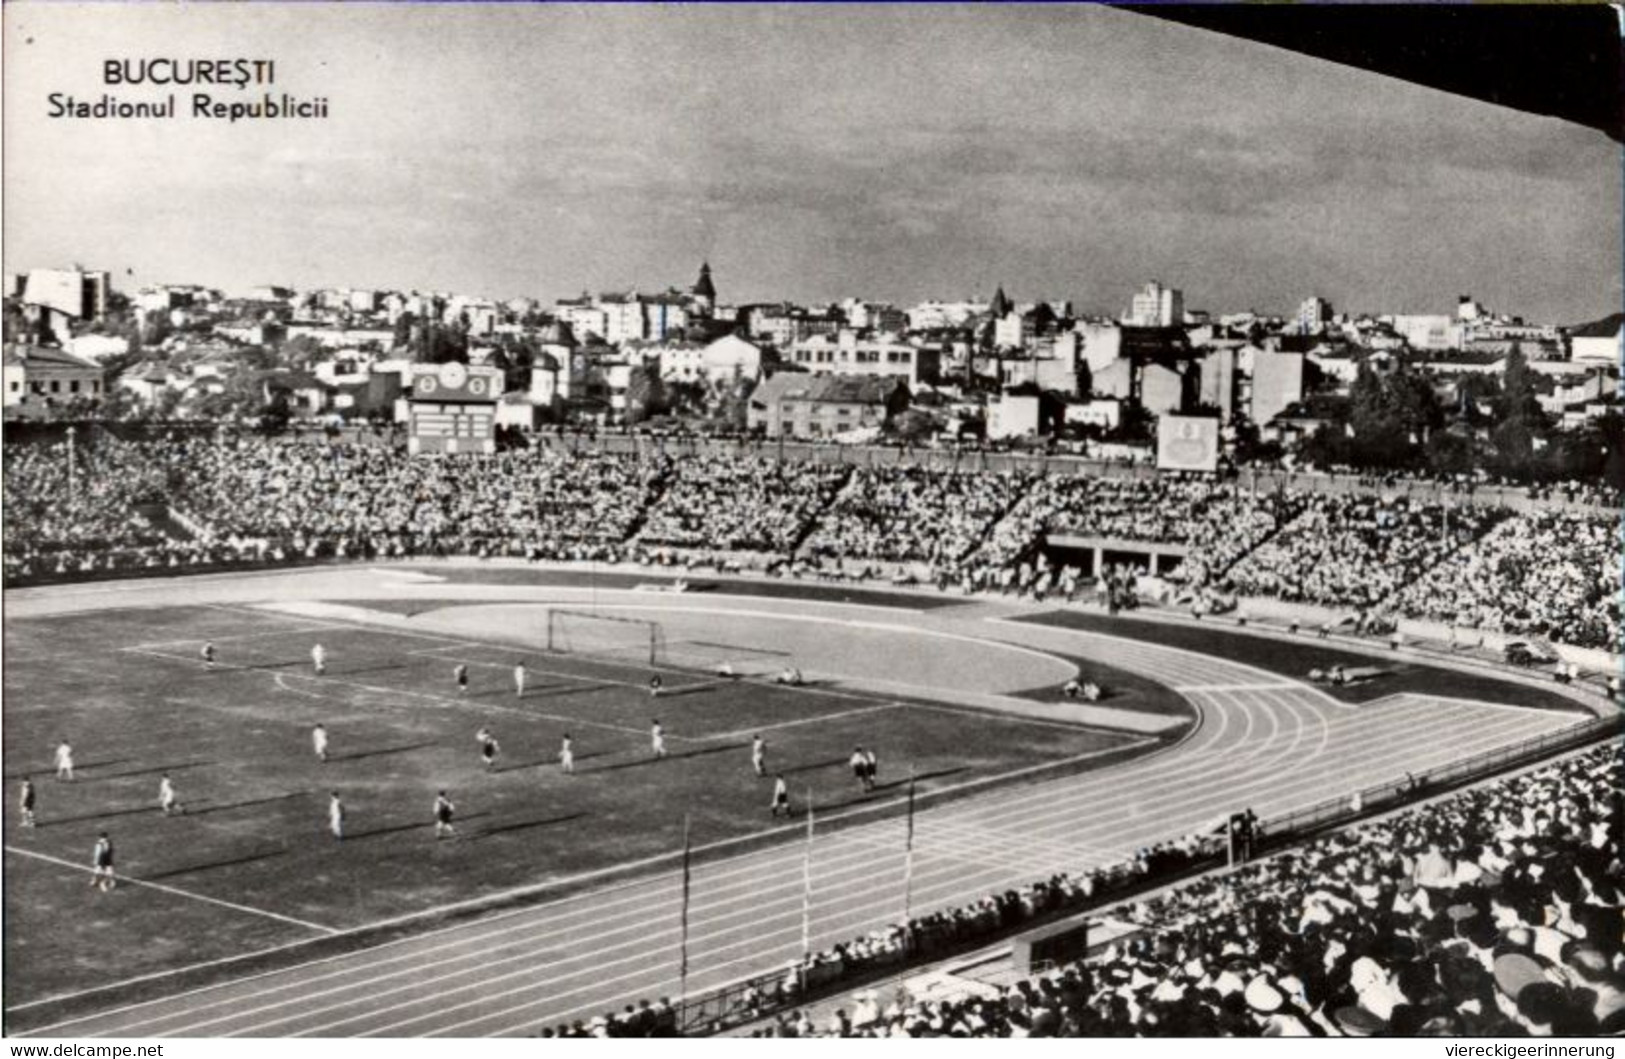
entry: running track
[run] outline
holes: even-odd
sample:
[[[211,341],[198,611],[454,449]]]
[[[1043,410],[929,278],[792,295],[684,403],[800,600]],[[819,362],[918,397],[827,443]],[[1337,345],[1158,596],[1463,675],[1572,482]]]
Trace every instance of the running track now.
[[[917,912],[956,906],[1054,872],[1110,862],[1143,845],[1184,834],[1235,808],[1250,806],[1266,818],[1363,786],[1391,780],[1578,722],[1583,716],[1401,695],[1358,707],[1341,705],[1313,688],[1231,662],[1154,645],[1057,629],[978,622],[980,634],[1107,661],[1178,687],[1202,710],[1203,724],[1188,740],[1152,758],[1070,778],[1012,788],[922,811],[916,821],[912,908]],[[543,1027],[677,991],[679,876],[670,870],[642,880],[427,933],[415,938],[57,1024],[34,1031],[48,1036],[483,1036],[532,1034]],[[690,922],[690,995],[783,965],[801,953],[805,843],[794,843],[704,864],[694,870]],[[811,942],[815,949],[888,925],[901,917],[904,821],[896,818],[815,837],[812,852]],[[919,614],[922,627],[951,619]]]

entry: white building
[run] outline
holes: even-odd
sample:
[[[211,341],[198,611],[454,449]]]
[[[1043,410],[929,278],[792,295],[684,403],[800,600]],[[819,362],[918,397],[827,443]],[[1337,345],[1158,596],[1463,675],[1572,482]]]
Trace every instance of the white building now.
[[[643,314],[643,336],[649,340],[659,342],[686,328],[689,323],[689,315],[682,299],[671,295],[663,295],[640,300]]]
[[[126,337],[100,334],[84,334],[75,337],[64,343],[64,348],[71,354],[93,362],[98,363],[110,357],[121,356],[128,352],[129,342]]]
[[[3,359],[3,403],[6,408],[22,404],[25,399],[26,370],[21,355],[10,349],[5,349]]]
[[[1130,310],[1124,321],[1130,325],[1161,327],[1182,326],[1185,318],[1183,295],[1181,290],[1164,287],[1160,281],[1153,280],[1133,297]]]
[[[635,293],[621,294],[606,294],[599,295],[595,307],[603,313],[603,330],[598,332],[605,341],[616,346],[629,341],[640,341],[647,337],[644,305]]]
[[[1333,316],[1333,309],[1330,302],[1318,296],[1311,296],[1300,305],[1296,318],[1296,329],[1299,334],[1308,335],[1317,335],[1323,333]]]
[[[1100,373],[1120,357],[1122,346],[1122,331],[1115,325],[1084,322],[1076,325],[1075,330],[1080,339],[1082,356],[1093,374]]]
[[[839,374],[863,376],[891,376],[906,379],[911,391],[923,384],[935,382],[940,372],[940,350],[919,348],[888,337],[861,336],[849,329],[844,329],[834,336],[818,335],[791,345],[786,355],[789,361],[815,374]]]
[[[555,316],[568,326],[578,341],[587,342],[592,335],[607,341],[608,315],[602,307],[588,304],[568,303],[561,303],[555,307]]]
[[[987,435],[990,440],[1035,435],[1039,432],[1040,412],[1040,398],[1033,395],[1016,395],[1005,393],[990,400],[987,407]]]
[[[1465,327],[1451,316],[1440,314],[1407,314],[1391,317],[1391,326],[1413,350],[1439,350],[1460,348],[1463,342]]]
[[[1267,423],[1288,407],[1302,399],[1304,392],[1304,353],[1270,352],[1260,350],[1253,353],[1251,364],[1251,389],[1248,414],[1253,422],[1259,424]]]
[[[1622,358],[1622,344],[1625,340],[1625,314],[1615,314],[1607,318],[1575,329],[1571,334],[1571,359],[1577,363],[1611,366],[1620,366]]]
[[[988,311],[988,303],[971,301],[945,302],[933,300],[921,303],[905,312],[909,330],[935,330],[962,326],[974,316]]]

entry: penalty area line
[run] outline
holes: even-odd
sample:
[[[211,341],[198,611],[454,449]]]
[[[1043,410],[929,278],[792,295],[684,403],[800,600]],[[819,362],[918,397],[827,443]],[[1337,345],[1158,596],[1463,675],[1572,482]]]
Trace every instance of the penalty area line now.
[[[343,933],[336,928],[233,902],[196,893],[132,876],[122,876],[116,880],[120,883],[146,887],[162,892],[286,923],[310,930],[330,935]],[[89,873],[91,869],[71,861],[7,844],[4,848],[6,852],[43,861],[83,873]]]

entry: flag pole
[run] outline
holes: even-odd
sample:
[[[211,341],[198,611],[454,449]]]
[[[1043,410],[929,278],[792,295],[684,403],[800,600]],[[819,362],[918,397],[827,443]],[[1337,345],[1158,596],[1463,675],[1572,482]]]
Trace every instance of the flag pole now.
[[[815,821],[812,790],[809,786],[807,793],[806,841],[804,856],[804,885],[801,928],[802,960],[804,966],[811,953],[811,920],[813,845]]]
[[[911,765],[908,791],[903,894],[903,923],[907,936],[904,943],[912,944],[911,908],[913,861],[915,826],[915,771]]]
[[[683,823],[682,879],[679,984],[679,1009],[686,1003],[689,964],[688,953],[691,874],[690,816],[685,812]]]

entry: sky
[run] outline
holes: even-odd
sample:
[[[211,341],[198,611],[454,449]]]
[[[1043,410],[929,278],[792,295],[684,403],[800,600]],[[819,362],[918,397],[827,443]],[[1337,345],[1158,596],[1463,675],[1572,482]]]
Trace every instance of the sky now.
[[[26,0],[4,4],[4,265],[7,272],[76,263],[113,272],[115,287],[194,282],[238,292],[258,284],[448,290],[504,298],[689,285],[708,258],[722,302],[988,298],[1000,283],[1016,301],[1070,298],[1082,310],[1118,313],[1151,277],[1184,289],[1188,308],[1290,312],[1311,293],[1353,312],[1451,312],[1459,294],[1532,319],[1578,324],[1622,304],[1620,149],[1602,133],[1126,11],[1089,6],[789,5],[82,4]],[[48,93],[162,100],[168,89],[104,86],[102,61],[119,58],[274,58],[278,94],[329,99],[327,121],[79,121],[46,118]],[[260,90],[222,89],[222,100],[254,99]]]

